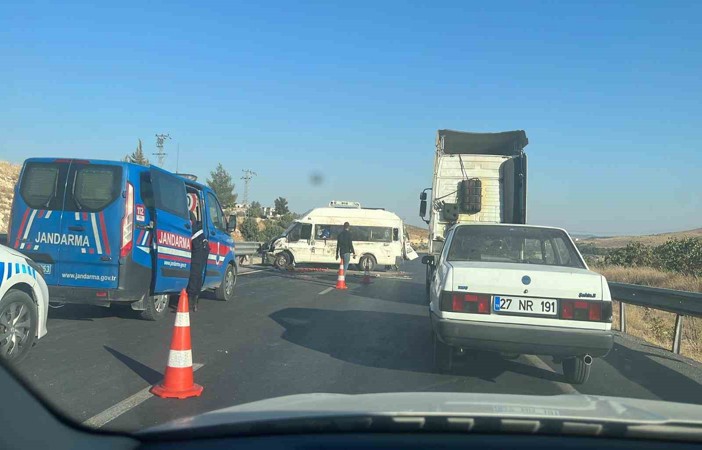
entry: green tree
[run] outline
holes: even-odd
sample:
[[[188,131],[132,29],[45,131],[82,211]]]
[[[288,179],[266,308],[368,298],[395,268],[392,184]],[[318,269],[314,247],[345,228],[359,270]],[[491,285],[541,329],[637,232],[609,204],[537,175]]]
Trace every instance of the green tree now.
[[[699,276],[702,275],[702,239],[696,238],[683,238],[681,239],[670,239],[662,245],[655,247],[654,252],[657,258],[657,262],[660,268],[664,270]]]
[[[250,217],[260,218],[263,214],[263,210],[261,205],[258,201],[253,201],[250,205],[246,214]]]
[[[288,203],[286,199],[282,197],[278,197],[278,198],[274,200],[274,208],[275,214],[281,215],[281,216],[289,213]]]
[[[142,148],[142,143],[139,138],[138,143],[135,151],[124,158],[124,161],[137,164],[144,166],[149,166],[150,164],[149,160],[144,154]]]
[[[241,225],[241,229],[240,230],[245,241],[260,242],[262,234],[258,227],[258,224],[254,217],[250,216],[245,218]]]
[[[274,221],[270,220],[266,222],[266,225],[262,233],[261,237],[263,241],[269,241],[276,237],[280,236],[286,229],[280,225],[279,221]]]
[[[639,242],[631,242],[625,247],[611,250],[605,257],[605,264],[609,265],[632,266],[644,266],[655,267],[656,259],[652,248]]]
[[[236,202],[237,196],[234,192],[235,184],[233,183],[231,175],[226,171],[221,163],[219,163],[216,169],[210,172],[210,178],[207,179],[207,184],[216,194],[223,208],[232,208]]]

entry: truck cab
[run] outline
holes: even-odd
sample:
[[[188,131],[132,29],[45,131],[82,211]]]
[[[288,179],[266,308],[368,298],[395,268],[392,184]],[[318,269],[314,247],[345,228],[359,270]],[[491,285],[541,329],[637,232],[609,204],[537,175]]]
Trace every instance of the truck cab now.
[[[228,235],[236,225],[236,221],[226,222],[217,197],[208,187],[154,166],[147,167],[124,162],[59,158],[33,158],[25,161],[15,190],[8,236],[8,244],[36,261],[43,269],[52,302],[94,304],[108,306],[114,303],[128,303],[146,319],[157,320],[166,314],[169,297],[187,286],[190,270],[191,213],[202,223],[210,244],[210,259],[205,273],[204,288],[218,289],[218,296],[229,298],[233,295],[233,287],[225,294],[226,279],[236,275],[233,239]]]

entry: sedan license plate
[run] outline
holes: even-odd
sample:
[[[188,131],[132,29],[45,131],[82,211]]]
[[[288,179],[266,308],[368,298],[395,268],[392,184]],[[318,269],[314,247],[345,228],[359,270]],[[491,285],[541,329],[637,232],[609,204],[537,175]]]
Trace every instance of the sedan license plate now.
[[[557,316],[557,300],[553,299],[525,298],[506,296],[493,296],[493,310],[498,313],[513,314],[525,314]]]

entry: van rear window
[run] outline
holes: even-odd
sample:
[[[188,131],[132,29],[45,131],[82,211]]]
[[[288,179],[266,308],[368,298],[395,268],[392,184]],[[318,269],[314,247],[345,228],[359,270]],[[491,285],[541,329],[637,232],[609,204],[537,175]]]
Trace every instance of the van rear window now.
[[[30,208],[35,209],[58,210],[62,208],[63,198],[63,191],[65,183],[68,165],[65,163],[27,163],[24,169],[20,186],[20,194],[22,198]]]
[[[103,209],[115,200],[121,194],[122,168],[118,166],[96,165],[77,165],[74,172],[71,201],[66,201],[66,210],[81,211],[99,211]]]

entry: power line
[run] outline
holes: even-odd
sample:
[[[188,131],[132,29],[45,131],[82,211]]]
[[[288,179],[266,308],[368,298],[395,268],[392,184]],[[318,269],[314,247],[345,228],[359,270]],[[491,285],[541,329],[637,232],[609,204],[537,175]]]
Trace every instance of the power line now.
[[[163,167],[167,153],[164,152],[164,141],[171,138],[169,134],[156,134],[156,144],[158,151],[152,154],[158,157],[159,167]]]
[[[249,184],[254,175],[255,177],[257,174],[249,169],[246,169],[241,171],[245,174],[240,178],[243,179],[245,184],[244,191],[244,205],[248,205]]]

